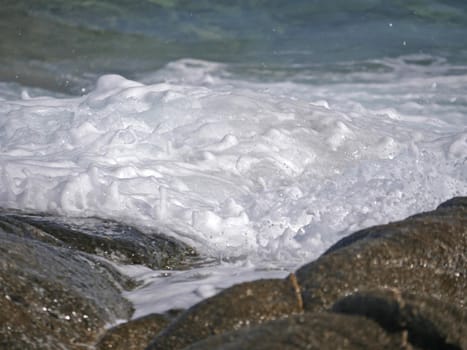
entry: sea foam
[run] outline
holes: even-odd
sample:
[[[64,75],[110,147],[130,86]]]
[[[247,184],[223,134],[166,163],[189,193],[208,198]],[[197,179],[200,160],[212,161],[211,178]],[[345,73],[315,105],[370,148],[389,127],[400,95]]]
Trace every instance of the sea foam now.
[[[76,216],[104,216],[149,226],[160,226],[192,244],[204,254],[228,256],[258,256],[262,259],[310,259],[339,237],[359,227],[390,221],[430,207],[444,199],[466,191],[466,123],[462,91],[467,87],[467,76],[416,76],[394,82],[311,86],[292,83],[261,84],[217,77],[211,73],[222,66],[205,62],[195,66],[190,59],[170,63],[166,71],[173,72],[171,81],[148,84],[132,81],[116,75],[102,76],[90,94],[75,98],[31,97],[23,93],[23,99],[5,100],[0,107],[1,187],[0,202],[3,206],[52,212]]]
[[[240,259],[255,267],[270,267],[287,270],[316,257],[339,238],[357,229],[402,218],[419,211],[431,209],[444,199],[467,193],[467,74],[447,74],[428,68],[414,67],[401,59],[385,61],[393,70],[385,73],[363,73],[351,83],[347,81],[311,85],[288,81],[272,83],[249,81],[230,76],[225,65],[193,60],[179,60],[137,82],[117,75],[106,75],[99,79],[94,90],[81,97],[39,96],[3,84],[0,90],[0,206],[50,212],[71,216],[100,216],[148,227],[156,227],[192,245],[202,254],[221,259]],[[217,288],[214,281],[211,287],[190,286],[192,293],[208,294]]]

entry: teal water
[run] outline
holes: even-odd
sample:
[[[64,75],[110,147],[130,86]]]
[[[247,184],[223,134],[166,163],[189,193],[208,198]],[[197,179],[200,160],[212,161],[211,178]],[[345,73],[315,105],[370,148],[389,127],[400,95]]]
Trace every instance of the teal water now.
[[[332,79],[345,79],[345,75],[357,71],[383,72],[392,70],[389,66],[373,60],[418,54],[445,59],[452,64],[467,63],[467,2],[450,0],[408,1],[358,0],[306,1],[250,0],[246,1],[118,0],[34,0],[4,0],[0,12],[0,81],[15,81],[25,85],[78,94],[85,88],[91,88],[98,76],[108,73],[118,73],[130,78],[137,78],[160,68],[168,62],[183,58],[192,58],[227,63],[231,72],[250,78],[265,80],[284,80],[291,79],[316,82],[333,74]],[[418,60],[415,65],[431,65],[433,60]]]

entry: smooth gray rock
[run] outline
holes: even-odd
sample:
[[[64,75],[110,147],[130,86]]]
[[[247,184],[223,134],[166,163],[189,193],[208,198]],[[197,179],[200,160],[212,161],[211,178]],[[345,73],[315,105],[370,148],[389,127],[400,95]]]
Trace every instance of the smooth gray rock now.
[[[25,213],[14,210],[0,209],[0,225],[5,231],[32,238],[58,246],[65,247],[100,256],[117,263],[126,264],[140,264],[157,269],[185,268],[199,261],[195,250],[185,244],[158,232],[144,232],[138,228],[111,220],[96,218],[66,218],[44,214]]]
[[[105,325],[119,319],[128,319],[134,311],[129,302],[122,297],[117,273],[110,266],[83,254],[64,248],[55,246],[6,232],[0,227],[0,349],[78,349],[90,346],[104,329]]]
[[[94,218],[65,218],[43,214],[35,214],[0,208],[0,282],[1,288],[0,307],[3,311],[0,317],[0,348],[22,349],[61,348],[79,349],[93,345],[105,330],[104,326],[118,319],[128,319],[132,313],[132,305],[120,295],[122,290],[134,288],[136,283],[116,270],[109,262],[129,264],[142,264],[155,268],[185,268],[190,264],[199,262],[197,255],[190,247],[162,234],[151,232],[146,233],[137,228],[110,220]],[[144,333],[130,327],[135,322],[126,327],[120,327],[118,332],[107,332],[109,337],[126,331],[141,343],[147,344],[155,334],[153,326]],[[111,344],[105,341],[100,344]]]

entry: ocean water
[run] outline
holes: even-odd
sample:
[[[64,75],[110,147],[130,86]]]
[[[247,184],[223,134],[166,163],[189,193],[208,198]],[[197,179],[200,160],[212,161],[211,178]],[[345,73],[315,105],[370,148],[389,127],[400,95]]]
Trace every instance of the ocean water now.
[[[145,282],[142,287],[125,295],[137,306],[135,316],[190,305],[234,283],[265,277],[282,277],[304,263],[313,260],[336,241],[358,229],[400,219],[421,211],[434,209],[441,201],[467,192],[467,3],[460,1],[286,1],[192,2],[163,0],[117,1],[5,1],[0,14],[0,206],[47,212],[70,217],[95,216],[111,218],[149,228],[158,228],[196,248],[211,263],[186,271],[155,271],[139,266],[120,266],[125,272]]]

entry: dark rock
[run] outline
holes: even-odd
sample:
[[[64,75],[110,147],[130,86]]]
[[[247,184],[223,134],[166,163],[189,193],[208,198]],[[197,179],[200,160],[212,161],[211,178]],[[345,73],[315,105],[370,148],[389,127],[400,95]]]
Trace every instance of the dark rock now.
[[[183,313],[154,338],[147,349],[238,349],[359,349],[363,348],[394,349],[466,349],[467,231],[467,197],[453,199],[440,205],[436,211],[418,214],[405,220],[362,230],[338,242],[317,260],[304,266],[284,280],[262,280],[239,284],[199,303]],[[140,349],[168,322],[163,316],[153,315],[115,327],[102,336],[104,325],[130,316],[132,307],[121,297],[120,287],[129,284],[114,268],[89,253],[127,263],[142,263],[150,266],[183,265],[190,249],[168,244],[167,257],[151,257],[161,244],[151,245],[149,235],[137,229],[110,221],[87,219],[73,222],[3,211],[0,218],[0,348],[15,349],[76,349],[92,347],[101,336],[97,349]],[[181,255],[174,261],[169,257],[172,253]]]
[[[284,280],[261,280],[239,284],[225,290],[218,294],[199,303],[186,311],[165,330],[158,335],[147,349],[180,349],[204,338],[229,331],[279,318],[302,311],[302,304],[294,274]]]
[[[387,333],[375,322],[364,317],[343,315],[324,312],[322,313],[306,313],[298,315],[292,315],[285,319],[272,321],[256,326],[211,337],[187,347],[186,350],[241,350],[245,349],[266,350],[290,350],[313,349],[319,350],[352,349],[358,350],[363,349],[403,349],[404,339],[402,332]]]
[[[59,246],[71,248],[100,256],[117,263],[128,264],[142,264],[152,268],[162,269],[173,268],[182,268],[196,262],[197,255],[194,250],[183,243],[157,232],[150,232],[146,233],[135,227],[105,219],[93,218],[66,218],[44,214],[28,214],[12,210],[0,209],[0,227],[7,232],[36,239]]]
[[[177,349],[192,344],[194,349],[252,349],[355,348],[431,348],[426,346],[432,339],[437,345],[448,348],[464,347],[461,335],[465,328],[451,329],[447,326],[450,322],[459,322],[465,325],[465,315],[467,280],[466,268],[467,264],[467,207],[463,198],[457,198],[443,204],[435,211],[419,214],[399,222],[374,227],[360,231],[340,241],[317,260],[300,268],[289,280],[292,287],[286,288],[290,305],[297,305],[296,309],[283,308],[281,312],[270,317],[271,306],[258,307],[265,300],[263,293],[254,293],[247,302],[236,294],[245,292],[245,287],[255,285],[254,283],[235,286],[193,307],[157,336],[148,349]],[[335,310],[341,312],[347,296],[360,290],[376,289],[382,286],[399,291],[405,295],[428,295],[431,301],[414,300],[409,309],[423,312],[419,327],[435,332],[434,338],[425,338],[421,330],[404,328],[400,325],[394,328],[388,327],[383,318],[371,317],[363,311],[353,313],[367,316],[373,320],[353,316],[340,321],[341,316],[322,312],[328,309],[341,298],[340,303],[335,304]],[[381,323],[371,336],[363,332],[373,328],[362,323],[374,321]],[[260,288],[268,291],[277,291],[278,281],[268,281],[272,286]],[[445,314],[441,310],[443,301],[451,303]],[[299,316],[291,316],[302,309],[302,302],[305,314]],[[379,298],[377,305],[386,305]],[[336,324],[343,333],[336,331]],[[296,294],[297,289],[301,292],[301,297]],[[411,320],[407,317],[401,324]],[[288,316],[285,320],[274,320]],[[308,326],[298,326],[299,322]],[[279,293],[274,299],[281,298]],[[332,334],[328,339],[325,334]],[[431,322],[438,326],[433,328]]]
[[[130,264],[142,264],[155,268],[181,268],[198,261],[195,252],[188,246],[164,235],[151,232],[146,233],[134,227],[108,220],[93,218],[64,218],[42,214],[28,214],[15,210],[0,209],[0,262],[3,267],[0,271],[1,290],[5,298],[0,301],[1,310],[8,310],[0,320],[0,348],[82,348],[94,343],[104,330],[104,326],[118,319],[128,319],[133,311],[130,303],[121,296],[121,289],[130,289],[136,286],[134,281],[118,272],[108,261]],[[108,345],[117,340],[119,334],[125,334],[127,339],[139,340],[143,347],[156,335],[155,326],[149,318],[130,323],[107,333],[107,337],[101,341],[102,346]],[[15,317],[8,317],[11,312]]]
[[[63,247],[57,247],[35,240],[9,233],[0,228],[0,322],[0,349],[61,349],[66,348],[75,349],[84,348],[95,342],[107,323],[114,323],[116,319],[129,318],[133,310],[129,302],[121,296],[121,290],[115,277],[119,274],[106,265],[88,255],[78,253]]]
[[[460,207],[467,208],[467,197],[455,197],[451,199],[446,201],[439,205],[437,209],[440,209],[454,207]]]
[[[374,289],[383,286],[396,289],[413,294],[423,294],[445,301],[449,301],[454,306],[465,310],[467,303],[467,253],[467,207],[463,204],[466,200],[459,198],[441,205],[437,210],[417,215],[398,222],[366,229],[355,233],[337,243],[317,260],[300,268],[296,273],[302,292],[305,311],[313,311],[327,309],[340,298],[360,290]]]
[[[115,350],[139,350],[144,348],[154,337],[159,332],[168,325],[169,319],[166,315],[153,314],[139,318],[117,326],[108,330],[98,343],[95,350],[106,350],[110,349]]]
[[[459,308],[431,297],[402,293],[396,289],[361,292],[345,297],[337,301],[332,307],[333,311],[347,314],[364,316],[375,321],[389,332],[405,332],[410,343],[423,349],[467,349],[467,313]]]

